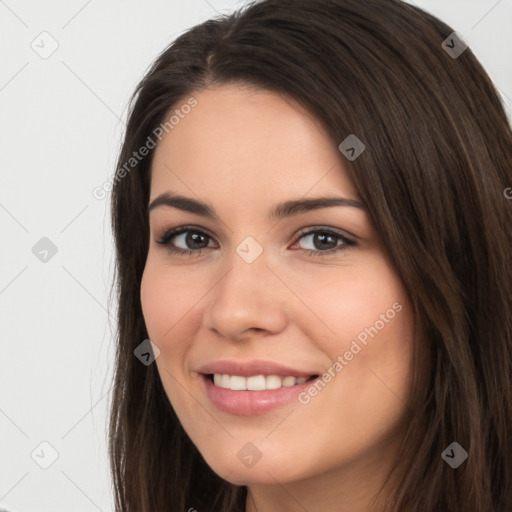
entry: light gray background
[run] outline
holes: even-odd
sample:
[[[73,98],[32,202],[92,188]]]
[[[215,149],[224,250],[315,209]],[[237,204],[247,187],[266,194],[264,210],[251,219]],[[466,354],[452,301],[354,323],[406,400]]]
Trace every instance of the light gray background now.
[[[112,368],[115,303],[109,309],[108,298],[112,276],[112,244],[108,213],[108,198],[99,201],[92,196],[92,188],[103,185],[112,174],[123,131],[128,97],[148,66],[161,50],[186,29],[220,12],[230,12],[242,2],[223,0],[124,1],[74,0],[66,2],[0,0],[0,169],[0,307],[2,356],[0,360],[0,503],[16,512],[88,512],[113,510],[106,447],[106,425]],[[436,15],[453,27],[472,48],[501,92],[510,116],[512,105],[511,0],[418,1],[412,2]],[[48,237],[59,251],[44,264],[32,253],[32,248],[42,237]],[[47,60],[42,58],[30,45],[47,52],[53,43],[49,36],[38,36],[46,30],[59,46]],[[37,465],[51,462],[51,449],[39,443],[46,441],[59,455],[47,470]]]

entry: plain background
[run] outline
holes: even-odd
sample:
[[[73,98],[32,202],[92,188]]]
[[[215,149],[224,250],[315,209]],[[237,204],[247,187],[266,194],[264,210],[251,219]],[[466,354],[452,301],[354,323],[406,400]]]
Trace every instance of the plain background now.
[[[0,503],[15,512],[113,511],[106,445],[106,425],[112,375],[115,304],[108,303],[113,267],[108,198],[95,200],[91,190],[104,184],[112,175],[123,132],[128,98],[148,67],[162,49],[186,29],[220,13],[229,13],[243,2],[232,0],[183,0],[138,2],[117,0],[30,1],[0,0],[0,39],[1,57],[0,80],[0,317],[1,321],[0,398]],[[512,30],[512,4],[511,0],[415,1],[417,5],[438,16],[460,34],[481,61],[501,93],[509,115],[512,108]],[[45,236],[58,250],[43,263],[31,249]],[[58,49],[46,59],[40,56],[58,43]],[[46,469],[39,467],[52,461],[53,449],[58,458]]]

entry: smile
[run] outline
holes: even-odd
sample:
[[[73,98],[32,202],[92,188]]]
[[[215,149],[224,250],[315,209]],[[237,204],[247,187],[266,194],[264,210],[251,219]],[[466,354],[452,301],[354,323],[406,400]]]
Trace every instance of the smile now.
[[[310,378],[289,376],[283,377],[276,375],[256,375],[247,377],[243,376],[223,374],[216,373],[210,376],[215,386],[236,391],[243,391],[247,390],[252,391],[275,390],[284,387],[289,387],[302,384],[316,376],[311,376]]]
[[[263,414],[277,408],[290,404],[296,404],[298,395],[309,387],[314,380],[318,378],[321,372],[317,370],[308,370],[304,368],[283,365],[275,361],[251,360],[217,360],[204,365],[195,370],[200,377],[202,390],[209,402],[219,411],[233,415],[251,416]],[[306,354],[303,359],[307,360]]]
[[[281,377],[274,375],[256,375],[247,377],[227,374],[200,374],[203,392],[208,400],[218,411],[238,416],[248,416],[261,415],[290,404],[296,404],[299,394],[306,391],[308,387],[318,379],[319,375],[313,375],[309,377]],[[214,383],[215,377],[220,384]],[[265,381],[265,387],[262,386]]]

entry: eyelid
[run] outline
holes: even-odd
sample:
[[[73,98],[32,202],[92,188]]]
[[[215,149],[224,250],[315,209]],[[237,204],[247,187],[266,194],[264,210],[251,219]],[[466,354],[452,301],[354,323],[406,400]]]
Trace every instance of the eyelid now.
[[[336,234],[342,237],[349,239],[354,242],[359,238],[348,231],[337,228],[324,225],[312,225],[307,227],[300,229],[295,236],[299,237],[305,234],[310,234],[313,232],[325,230],[327,232],[331,232]]]
[[[292,246],[297,244],[303,238],[319,233],[327,234],[336,237],[342,241],[333,248],[323,250],[313,249],[297,249],[310,256],[321,257],[330,255],[335,253],[339,254],[355,246],[359,246],[358,238],[352,234],[338,228],[330,227],[323,225],[315,225],[302,228],[295,235],[293,239]],[[183,225],[167,230],[156,243],[165,247],[170,254],[174,254],[180,256],[200,256],[204,250],[212,247],[208,247],[197,249],[184,249],[173,246],[170,242],[172,239],[184,233],[191,232],[201,233],[216,243],[215,237],[210,234],[209,230],[198,226],[190,225]]]
[[[295,243],[304,235],[324,230],[327,232],[331,232],[336,234],[339,236],[349,239],[355,243],[358,238],[357,236],[348,231],[324,225],[312,225],[300,229],[293,237]],[[163,231],[165,232],[159,237],[160,240],[170,238],[187,231],[197,231],[206,234],[210,238],[215,240],[216,238],[208,229],[195,225],[183,225]]]
[[[190,231],[202,233],[208,236],[210,239],[214,240],[217,238],[207,229],[199,226],[193,225],[183,225],[163,231],[165,232],[158,238],[157,243],[164,245],[168,242],[163,242],[163,239],[167,241],[184,232]]]

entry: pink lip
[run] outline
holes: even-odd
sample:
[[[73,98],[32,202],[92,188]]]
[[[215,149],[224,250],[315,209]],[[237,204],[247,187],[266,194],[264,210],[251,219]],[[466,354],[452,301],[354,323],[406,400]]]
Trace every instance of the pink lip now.
[[[309,387],[315,380],[310,380],[303,383],[271,390],[253,391],[249,390],[243,391],[236,391],[216,386],[210,378],[210,374],[227,374],[247,377],[257,375],[277,375],[281,377],[291,376],[298,377],[309,377],[320,374],[322,372],[305,372],[273,362],[256,360],[244,362],[240,362],[225,360],[220,360],[203,366],[197,371],[201,374],[201,379],[205,392],[212,403],[221,411],[231,414],[248,416],[261,414],[296,400],[299,394]]]
[[[202,366],[197,373],[208,374],[225,374],[242,376],[247,377],[257,375],[276,375],[282,377],[290,376],[299,377],[308,377],[319,374],[319,372],[311,371],[302,371],[276,363],[268,361],[262,361],[256,360],[241,362],[226,360],[219,360]]]
[[[222,411],[231,414],[248,416],[261,414],[296,400],[299,394],[307,389],[316,379],[304,382],[304,383],[272,390],[252,391],[248,390],[244,391],[235,391],[217,386],[213,383],[208,375],[202,375],[201,378],[206,394],[214,405]]]

